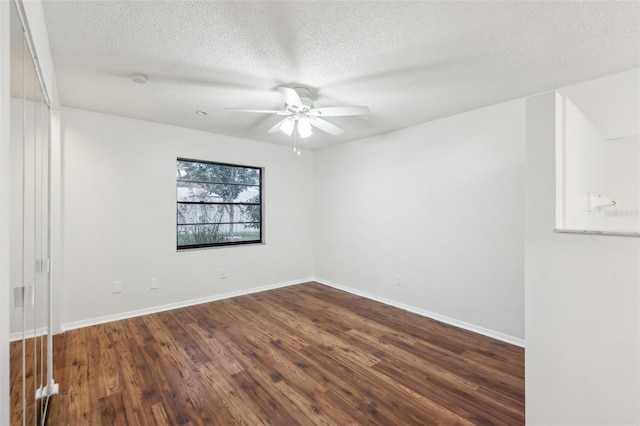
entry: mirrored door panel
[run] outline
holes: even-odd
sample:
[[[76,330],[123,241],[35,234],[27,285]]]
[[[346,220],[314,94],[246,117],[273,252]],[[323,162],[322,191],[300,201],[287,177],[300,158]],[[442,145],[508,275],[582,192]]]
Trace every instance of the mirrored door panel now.
[[[46,393],[42,391],[47,387],[47,353],[50,279],[49,262],[50,246],[49,241],[50,145],[49,106],[37,73],[37,69],[22,22],[18,3],[11,2],[11,165],[11,247],[10,272],[13,291],[13,307],[10,318],[10,326],[14,340],[11,345],[11,425],[39,425],[45,423]]]

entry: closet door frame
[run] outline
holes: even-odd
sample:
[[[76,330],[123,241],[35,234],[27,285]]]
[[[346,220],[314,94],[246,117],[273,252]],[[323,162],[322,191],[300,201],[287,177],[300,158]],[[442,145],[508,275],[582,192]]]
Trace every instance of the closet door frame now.
[[[19,21],[11,24],[21,26],[23,50],[22,82],[23,86],[22,111],[23,126],[22,131],[22,238],[21,242],[23,267],[21,287],[14,282],[14,303],[22,312],[22,424],[44,424],[50,396],[58,393],[58,387],[53,378],[52,342],[53,328],[52,283],[51,279],[52,227],[51,212],[52,140],[51,125],[52,117],[51,104],[31,36],[22,2],[18,0],[12,0],[10,19]],[[31,386],[27,386],[26,371],[27,338],[33,338],[33,365]],[[33,315],[33,322],[27,321],[27,311]],[[34,305],[32,313],[29,305]],[[33,404],[33,414],[29,411]]]

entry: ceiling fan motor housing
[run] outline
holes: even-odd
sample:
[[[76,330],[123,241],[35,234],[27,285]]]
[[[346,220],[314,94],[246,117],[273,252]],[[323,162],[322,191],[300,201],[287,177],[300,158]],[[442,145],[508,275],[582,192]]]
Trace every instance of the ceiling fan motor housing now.
[[[293,134],[299,136],[305,137],[311,135],[311,127],[317,128],[331,135],[336,136],[344,133],[341,129],[328,121],[324,120],[324,117],[350,116],[367,114],[370,112],[368,107],[364,106],[343,106],[316,108],[310,98],[310,90],[305,87],[295,87],[279,86],[277,89],[284,102],[284,110],[266,110],[235,108],[231,108],[230,110],[245,112],[275,114],[285,117],[273,126],[267,133],[273,133],[281,131],[289,136]]]
[[[306,112],[314,108],[314,104],[309,97],[310,95],[310,89],[303,87],[294,87],[294,89],[299,96],[302,103],[304,107],[297,110],[302,112]],[[285,103],[285,109],[291,108],[291,106]],[[291,109],[296,111],[296,107]]]

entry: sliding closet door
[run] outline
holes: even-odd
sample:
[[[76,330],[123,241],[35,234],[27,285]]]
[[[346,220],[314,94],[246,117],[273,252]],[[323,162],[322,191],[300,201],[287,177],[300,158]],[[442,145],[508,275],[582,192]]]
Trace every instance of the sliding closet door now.
[[[10,251],[11,263],[10,273],[14,299],[14,304],[10,319],[12,336],[19,332],[22,340],[11,344],[11,419],[12,425],[24,424],[31,425],[36,421],[34,414],[35,398],[27,397],[28,389],[34,385],[27,377],[33,378],[33,358],[27,357],[28,349],[33,353],[32,342],[28,342],[26,333],[32,318],[34,297],[33,292],[33,271],[28,267],[29,259],[25,254],[29,252],[29,229],[26,225],[33,220],[26,208],[29,197],[25,190],[30,186],[27,159],[29,146],[25,143],[28,138],[27,129],[27,100],[29,74],[28,47],[15,4],[11,1],[11,102],[10,106],[11,126],[11,243]]]
[[[40,82],[33,57],[17,6],[11,2],[11,154],[12,158],[11,203],[11,277],[14,299],[11,326],[14,335],[18,335],[22,338],[11,345],[11,422],[16,425],[33,425],[44,424],[47,399],[47,352],[50,280],[49,261],[50,187],[49,183],[50,155],[49,107]]]

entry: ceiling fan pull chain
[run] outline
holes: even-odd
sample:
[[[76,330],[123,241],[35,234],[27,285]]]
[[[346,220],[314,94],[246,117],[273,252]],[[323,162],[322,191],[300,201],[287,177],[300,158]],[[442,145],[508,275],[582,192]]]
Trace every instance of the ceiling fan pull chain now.
[[[294,120],[294,126],[292,134],[293,140],[293,149],[294,153],[298,153],[299,149],[299,140],[300,138],[298,130],[298,119]]]

